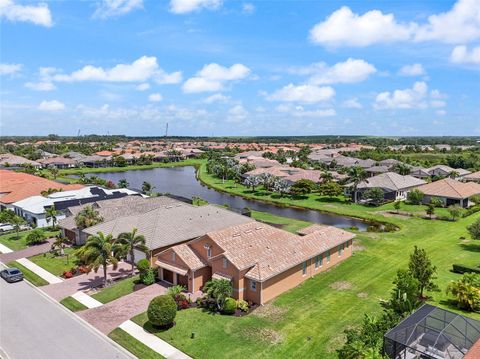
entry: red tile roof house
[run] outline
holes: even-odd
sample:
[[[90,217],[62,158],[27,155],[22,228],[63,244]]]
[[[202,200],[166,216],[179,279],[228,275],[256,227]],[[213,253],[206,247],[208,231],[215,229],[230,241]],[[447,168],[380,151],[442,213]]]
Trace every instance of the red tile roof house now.
[[[444,206],[457,205],[466,208],[474,204],[470,199],[472,196],[480,194],[480,184],[473,182],[461,182],[450,178],[446,178],[441,180],[429,183],[417,188],[424,193],[423,203],[428,204],[432,198],[438,198],[443,201]]]
[[[219,279],[227,279],[232,281],[234,298],[264,304],[286,291],[297,286],[309,278],[328,269],[352,255],[352,241],[355,235],[346,231],[330,226],[313,225],[302,230],[296,235],[265,224],[254,221],[211,232],[192,241],[174,246],[159,253],[155,262],[159,269],[160,278],[168,282],[185,285],[191,293],[201,290],[204,284],[212,278]]]

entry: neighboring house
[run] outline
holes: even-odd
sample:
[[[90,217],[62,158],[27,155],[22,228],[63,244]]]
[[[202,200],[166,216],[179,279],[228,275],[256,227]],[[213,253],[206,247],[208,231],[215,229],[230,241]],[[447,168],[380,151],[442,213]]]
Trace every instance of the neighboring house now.
[[[48,168],[55,167],[53,168],[63,169],[76,167],[77,163],[75,160],[70,158],[58,156],[59,157],[49,157],[38,161],[44,168]]]
[[[120,189],[112,190],[106,189],[96,186],[92,186],[75,190],[55,192],[46,196],[32,196],[16,202],[12,204],[12,208],[17,215],[21,216],[30,223],[40,228],[48,226],[52,224],[47,221],[45,213],[47,208],[54,206],[57,211],[57,220],[65,219],[67,208],[91,202],[104,200],[123,197],[129,195],[138,195],[138,193],[127,189]]]
[[[282,166],[278,161],[261,157],[253,156],[248,156],[248,157],[240,159],[238,163],[243,164],[247,163],[250,164],[254,166],[258,169],[261,168],[269,168],[273,167]]]
[[[245,151],[247,152],[242,152],[236,155],[235,156],[234,158],[239,161],[248,159],[248,157],[263,158],[263,153],[264,155],[265,151]]]
[[[162,280],[175,284],[185,285],[189,292],[198,292],[209,279],[226,279],[232,282],[234,298],[250,301],[259,304],[263,304],[319,273],[328,269],[352,255],[352,240],[356,235],[334,227],[315,225],[305,228],[299,236],[262,223],[254,221],[233,226],[221,230],[210,232],[194,240],[174,246],[158,254],[155,264],[159,267],[159,275]]]
[[[438,198],[443,202],[444,206],[457,205],[466,208],[473,204],[470,200],[472,196],[480,194],[480,184],[472,182],[461,182],[450,178],[446,178],[441,180],[426,184],[417,188],[424,193],[423,203],[428,204],[432,198]]]
[[[431,177],[435,177],[433,176],[443,177],[447,177],[452,176],[453,172],[454,174],[455,172],[458,177],[462,177],[471,173],[470,171],[460,168],[455,169],[445,165],[438,165],[428,168],[427,170]]]
[[[476,171],[478,172],[471,173],[464,176],[463,176],[461,180],[463,181],[470,182],[475,182],[480,183],[480,171]]]
[[[369,189],[380,188],[384,193],[384,200],[405,200],[409,191],[426,183],[425,181],[413,177],[409,175],[403,176],[393,172],[388,172],[370,178],[367,180],[361,182],[357,185],[357,189],[354,195],[356,196],[357,201],[362,200],[362,194]]]
[[[411,170],[410,175],[416,178],[421,179],[428,179],[432,176],[431,175],[428,170],[428,169],[420,167],[413,167]]]
[[[15,155],[8,153],[3,153],[5,154],[0,154],[0,167],[7,168],[16,168],[21,167],[25,165],[30,165],[34,167],[35,168],[40,168],[41,164],[35,161],[32,161],[23,157]]]
[[[243,178],[248,178],[252,176],[258,176],[264,174],[269,174],[282,179],[286,181],[287,183],[292,184],[302,179],[307,179],[317,183],[321,181],[320,177],[323,171],[315,170],[306,170],[304,169],[279,165],[274,167],[262,168],[257,168],[251,171],[247,172],[242,175]]]
[[[365,170],[369,175],[371,177],[375,176],[379,174],[386,173],[390,171],[391,166],[382,165],[379,165],[375,166],[368,168]]]
[[[427,304],[424,304],[412,314],[403,320],[399,324],[384,335],[383,354],[392,359],[409,358],[440,359],[480,359],[480,321],[469,318],[456,313]]]
[[[38,196],[50,189],[55,189],[65,191],[80,189],[85,186],[78,184],[64,184],[29,174],[0,169],[0,209],[8,208],[13,209],[13,203],[20,201],[33,196]]]
[[[87,167],[97,168],[98,167],[107,167],[111,165],[112,163],[112,157],[110,156],[102,156],[95,154],[96,155],[86,156],[81,160],[82,164],[86,166]]]

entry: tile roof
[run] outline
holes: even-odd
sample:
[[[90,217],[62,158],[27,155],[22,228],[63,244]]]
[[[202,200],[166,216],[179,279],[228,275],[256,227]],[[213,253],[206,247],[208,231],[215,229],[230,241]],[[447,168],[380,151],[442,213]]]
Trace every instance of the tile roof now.
[[[177,245],[170,248],[176,253],[176,254],[190,269],[195,270],[205,267],[208,265],[204,260],[197,255],[191,247],[184,243],[184,244]]]
[[[413,187],[422,185],[426,183],[425,181],[421,180],[409,175],[403,176],[393,172],[388,172],[377,175],[359,183],[357,187],[358,189],[375,188],[381,188],[388,189],[393,191],[400,190]]]
[[[430,196],[445,197],[460,199],[468,198],[476,194],[480,194],[480,184],[472,182],[460,182],[456,180],[450,178],[446,178],[441,180],[426,184],[417,188],[425,194]]]
[[[78,184],[64,184],[29,174],[0,169],[0,202],[8,204],[22,200],[32,196],[42,195],[40,193],[51,188],[60,189],[65,191],[79,189],[83,188],[85,186]]]
[[[467,180],[475,181],[480,180],[480,171],[476,171],[478,172],[471,173],[467,175],[466,174],[463,178]]]
[[[466,354],[463,359],[479,359],[480,357],[480,339],[476,341],[476,342],[469,350]]]
[[[118,216],[110,220],[105,220],[101,223],[83,230],[83,232],[92,235],[100,231],[107,234],[111,234],[116,237],[123,232],[129,232],[134,228],[138,228],[138,235],[144,235],[146,240],[146,244],[151,250],[179,243],[199,237],[211,231],[215,231],[226,227],[254,221],[252,219],[222,208],[211,205],[201,206],[193,206],[180,201],[172,200],[176,203],[158,206],[154,209],[140,213]]]
[[[34,166],[38,166],[40,165],[38,162],[30,160],[26,158],[8,153],[3,153],[5,154],[0,154],[0,165],[5,166],[7,163],[11,166],[17,166],[25,164],[30,164]]]
[[[259,281],[264,281],[297,265],[304,261],[328,250],[355,237],[352,233],[333,227],[325,226],[318,226],[316,231],[304,236],[299,236],[274,227],[257,222],[251,222],[210,233],[206,235],[224,250],[222,254],[240,270],[252,268],[244,275],[248,278]]]

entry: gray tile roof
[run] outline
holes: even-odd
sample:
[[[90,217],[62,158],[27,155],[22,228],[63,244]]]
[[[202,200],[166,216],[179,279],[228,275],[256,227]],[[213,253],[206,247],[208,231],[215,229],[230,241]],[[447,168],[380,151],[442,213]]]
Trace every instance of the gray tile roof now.
[[[408,175],[407,176],[403,176],[393,172],[388,172],[370,178],[367,180],[360,182],[357,187],[358,189],[377,188],[381,188],[393,191],[400,190],[422,185],[427,182]]]
[[[146,239],[146,244],[151,250],[179,243],[201,236],[209,232],[254,221],[251,218],[243,216],[225,209],[211,205],[201,206],[193,206],[176,200],[176,203],[169,205],[164,205],[146,212],[129,215],[120,216],[83,230],[84,233],[92,235],[100,231],[106,234],[111,234],[115,237],[124,232],[130,232],[133,228],[137,228],[139,235],[144,235]]]

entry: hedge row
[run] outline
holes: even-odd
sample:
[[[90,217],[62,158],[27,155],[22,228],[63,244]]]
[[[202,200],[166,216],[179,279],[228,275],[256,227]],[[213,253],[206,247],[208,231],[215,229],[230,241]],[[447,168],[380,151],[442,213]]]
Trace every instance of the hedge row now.
[[[480,268],[475,268],[469,267],[465,265],[459,264],[453,264],[453,272],[461,274],[466,273],[476,273],[480,274]]]

